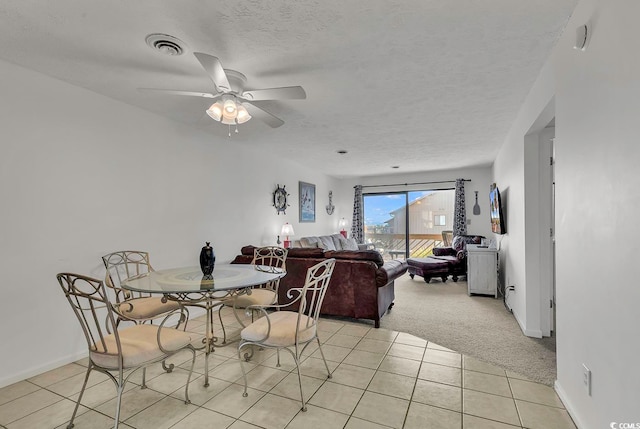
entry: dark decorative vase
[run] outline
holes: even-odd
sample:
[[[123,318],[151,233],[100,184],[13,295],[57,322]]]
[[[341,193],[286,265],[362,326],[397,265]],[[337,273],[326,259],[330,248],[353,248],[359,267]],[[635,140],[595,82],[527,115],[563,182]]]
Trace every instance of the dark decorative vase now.
[[[214,270],[215,260],[215,255],[211,246],[210,247],[210,242],[206,242],[206,246],[203,247],[200,254],[200,264],[202,272],[205,276],[210,276]]]

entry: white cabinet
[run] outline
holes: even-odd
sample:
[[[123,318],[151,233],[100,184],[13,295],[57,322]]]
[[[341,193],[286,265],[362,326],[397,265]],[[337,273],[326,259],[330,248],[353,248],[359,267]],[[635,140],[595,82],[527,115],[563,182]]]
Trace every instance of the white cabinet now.
[[[498,253],[496,249],[489,248],[476,245],[469,244],[466,246],[467,252],[467,271],[468,295],[475,294],[492,295],[497,298],[497,261]]]

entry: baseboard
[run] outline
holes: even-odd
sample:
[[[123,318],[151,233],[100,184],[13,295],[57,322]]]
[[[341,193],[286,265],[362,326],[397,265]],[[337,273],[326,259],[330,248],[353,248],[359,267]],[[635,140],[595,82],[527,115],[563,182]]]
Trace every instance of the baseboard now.
[[[537,330],[527,329],[518,316],[518,314],[514,311],[512,313],[523,333],[527,336],[537,338],[542,338],[542,332],[541,330]]]
[[[84,351],[69,355],[53,361],[48,362],[44,364],[10,376],[2,379],[0,379],[0,388],[4,387],[23,380],[36,376],[51,370],[76,361],[88,356],[88,353],[85,349]]]
[[[587,427],[581,420],[575,410],[569,398],[564,390],[557,379],[554,383],[554,389],[562,402],[577,428],[582,429]]]

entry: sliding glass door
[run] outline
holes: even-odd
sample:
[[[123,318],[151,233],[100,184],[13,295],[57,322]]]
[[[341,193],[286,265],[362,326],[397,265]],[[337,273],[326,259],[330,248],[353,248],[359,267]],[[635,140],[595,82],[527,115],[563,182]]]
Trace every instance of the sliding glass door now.
[[[407,257],[421,258],[432,254],[433,247],[442,246],[442,231],[452,230],[455,193],[453,189],[445,190],[431,190],[368,194],[364,195],[365,242],[373,243],[382,254],[385,259],[403,259]]]
[[[407,200],[407,192],[399,192],[397,193],[373,194],[366,194],[363,196],[364,202],[364,232],[365,242],[374,244],[376,249],[382,254],[385,259],[394,258],[398,256],[404,257],[406,250],[406,229],[405,224]]]

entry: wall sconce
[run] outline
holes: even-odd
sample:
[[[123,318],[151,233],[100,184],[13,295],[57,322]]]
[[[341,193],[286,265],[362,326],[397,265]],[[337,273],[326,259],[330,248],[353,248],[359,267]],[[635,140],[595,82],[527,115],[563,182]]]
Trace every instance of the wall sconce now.
[[[294,231],[292,225],[288,223],[285,223],[282,227],[281,232],[281,236],[285,236],[286,237],[283,243],[284,243],[284,248],[289,248],[291,243],[289,239],[289,236],[293,236],[294,235]]]
[[[342,218],[341,218],[339,222],[340,234],[342,234],[344,238],[347,238],[347,230],[346,232],[347,223],[346,219],[344,217]]]

